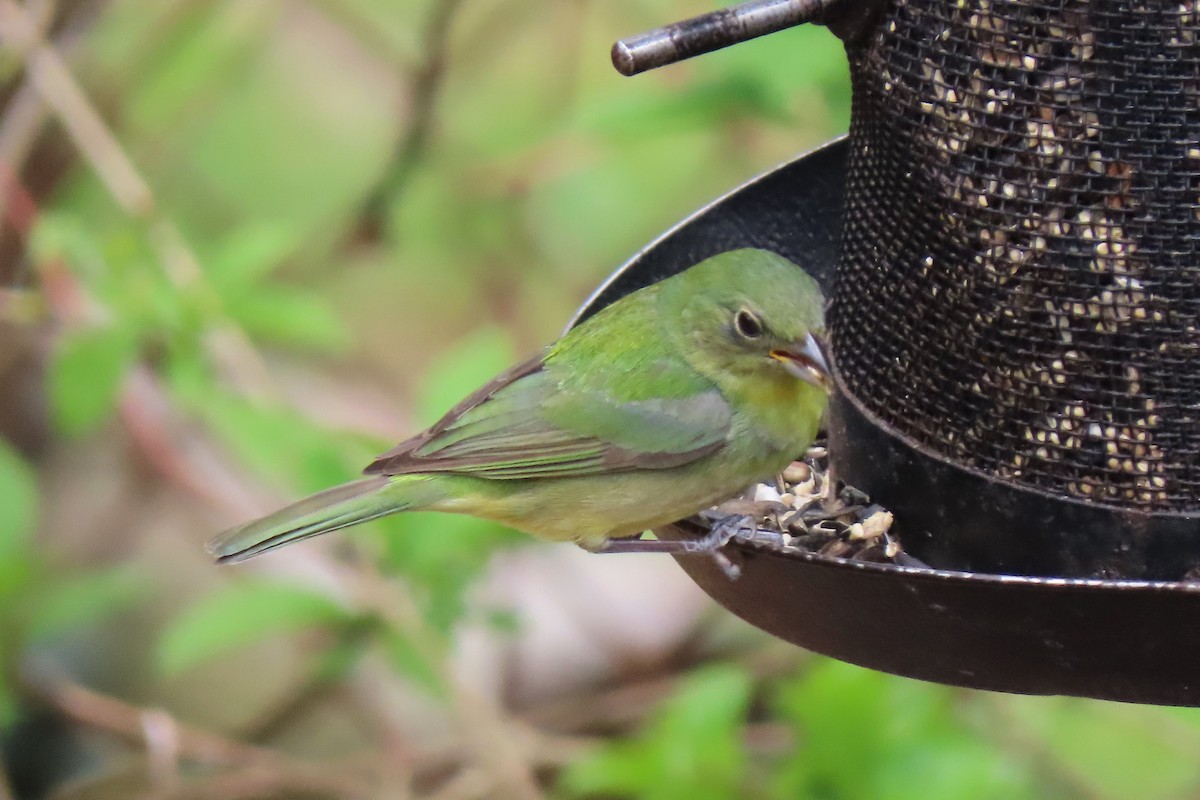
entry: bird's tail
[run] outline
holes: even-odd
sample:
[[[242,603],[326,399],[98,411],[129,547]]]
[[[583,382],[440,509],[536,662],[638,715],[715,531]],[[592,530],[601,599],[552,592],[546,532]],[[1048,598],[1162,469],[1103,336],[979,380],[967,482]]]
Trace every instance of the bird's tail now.
[[[411,508],[417,504],[416,492],[406,491],[393,479],[381,476],[359,480],[338,486],[308,497],[267,516],[221,533],[207,544],[208,551],[221,563],[236,563],[284,545]]]

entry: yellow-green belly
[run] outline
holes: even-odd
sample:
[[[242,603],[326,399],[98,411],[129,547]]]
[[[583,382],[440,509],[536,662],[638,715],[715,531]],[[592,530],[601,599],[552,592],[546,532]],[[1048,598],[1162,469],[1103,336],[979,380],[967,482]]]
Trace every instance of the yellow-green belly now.
[[[617,474],[534,480],[494,481],[462,477],[438,476],[457,484],[445,499],[430,506],[433,510],[467,514],[490,519],[544,539],[556,541],[573,541],[592,550],[609,539],[630,536],[659,525],[670,523],[730,498],[758,479],[766,478],[785,467],[792,455],[776,453],[735,468],[714,459],[681,468],[635,471]]]

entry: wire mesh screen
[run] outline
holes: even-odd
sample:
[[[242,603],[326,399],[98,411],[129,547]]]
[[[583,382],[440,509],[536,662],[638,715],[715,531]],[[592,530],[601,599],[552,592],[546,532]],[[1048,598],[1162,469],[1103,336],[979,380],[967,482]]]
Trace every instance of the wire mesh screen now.
[[[1156,0],[899,0],[870,38],[850,51],[854,88],[847,212],[832,321],[837,361],[847,385],[867,408],[901,433],[951,460],[1003,478],[1092,501],[1151,511],[1180,511],[1200,508],[1200,14],[1193,3]]]

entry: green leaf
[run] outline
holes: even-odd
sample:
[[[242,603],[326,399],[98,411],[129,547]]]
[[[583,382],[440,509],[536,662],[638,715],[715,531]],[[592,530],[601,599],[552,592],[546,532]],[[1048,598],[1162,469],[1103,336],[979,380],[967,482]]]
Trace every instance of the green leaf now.
[[[128,569],[111,569],[85,573],[67,578],[49,586],[41,593],[34,609],[29,634],[33,637],[52,635],[65,629],[88,624],[130,605],[141,596],[142,582],[137,574]]]
[[[1031,768],[974,732],[958,718],[957,694],[948,688],[896,677],[829,660],[820,660],[805,673],[778,685],[775,706],[782,719],[794,725],[796,751],[780,764],[772,779],[772,796],[780,799],[817,796],[841,798],[871,797],[880,800],[957,800],[962,797],[1002,800],[1056,796],[1035,784]]]
[[[4,509],[0,516],[0,563],[19,554],[29,545],[34,529],[37,510],[37,489],[34,473],[20,456],[4,441],[0,439],[0,509]]]
[[[68,336],[60,344],[51,364],[49,381],[51,401],[56,419],[62,430],[69,435],[79,435],[96,428],[112,414],[123,378],[136,355],[136,342],[124,329],[111,327],[90,329]]]
[[[229,312],[253,336],[287,345],[312,348],[323,351],[334,351],[344,346],[349,339],[342,322],[323,299],[314,294],[298,290],[273,286],[258,288],[229,301]]]
[[[243,462],[262,473],[276,479],[282,478],[305,492],[315,492],[356,477],[364,464],[380,452],[380,442],[365,443],[355,436],[323,428],[289,408],[252,402],[245,398],[213,391],[205,395],[199,395],[194,410],[205,418],[222,439]]]
[[[161,370],[161,375],[174,398],[183,408],[194,408],[207,406],[208,400],[216,393],[216,387],[219,380],[210,362],[199,348],[177,347],[169,351]]]
[[[55,261],[69,264],[73,271],[89,282],[96,281],[112,272],[104,258],[102,249],[95,239],[82,214],[66,210],[43,210],[38,216],[31,243],[31,250],[35,258],[41,261]]]
[[[221,240],[218,247],[204,258],[208,274],[213,284],[223,292],[235,289],[245,290],[251,288],[277,268],[298,246],[298,237],[295,231],[278,225],[257,224],[239,228]]]
[[[448,689],[445,676],[441,675],[437,670],[404,633],[393,629],[386,629],[381,638],[381,643],[385,652],[397,670],[411,679],[435,697],[445,700],[448,696]]]
[[[255,581],[233,583],[203,598],[177,618],[165,633],[159,644],[158,663],[164,674],[176,674],[226,652],[266,636],[306,628],[344,624],[352,619],[351,613],[328,597],[292,584]]]
[[[1195,755],[1200,747],[1200,731],[1195,726],[1200,720],[1200,710],[1159,708],[1058,697],[1050,698],[1006,698],[1005,725],[1043,757],[1053,759],[1064,771],[1076,777],[1082,796],[1115,800],[1136,796],[1140,800],[1167,800],[1195,796],[1200,770]]]
[[[372,523],[373,530],[366,535],[377,537],[380,566],[386,571],[403,575],[420,591],[416,599],[425,618],[431,626],[445,633],[450,631],[472,607],[467,595],[473,583],[495,553],[504,548],[527,545],[531,538],[493,522],[462,515],[441,514],[433,512],[406,512]]]

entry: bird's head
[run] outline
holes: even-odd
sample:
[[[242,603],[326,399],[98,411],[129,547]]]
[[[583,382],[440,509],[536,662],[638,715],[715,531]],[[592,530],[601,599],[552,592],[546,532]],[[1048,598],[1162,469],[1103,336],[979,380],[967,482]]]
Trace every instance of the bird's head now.
[[[826,393],[830,388],[830,372],[820,344],[824,331],[824,298],[815,280],[790,261],[764,250],[740,249],[713,256],[663,283],[662,303],[665,318],[679,322],[671,325],[678,345],[697,368],[715,377],[778,379],[788,375]]]

